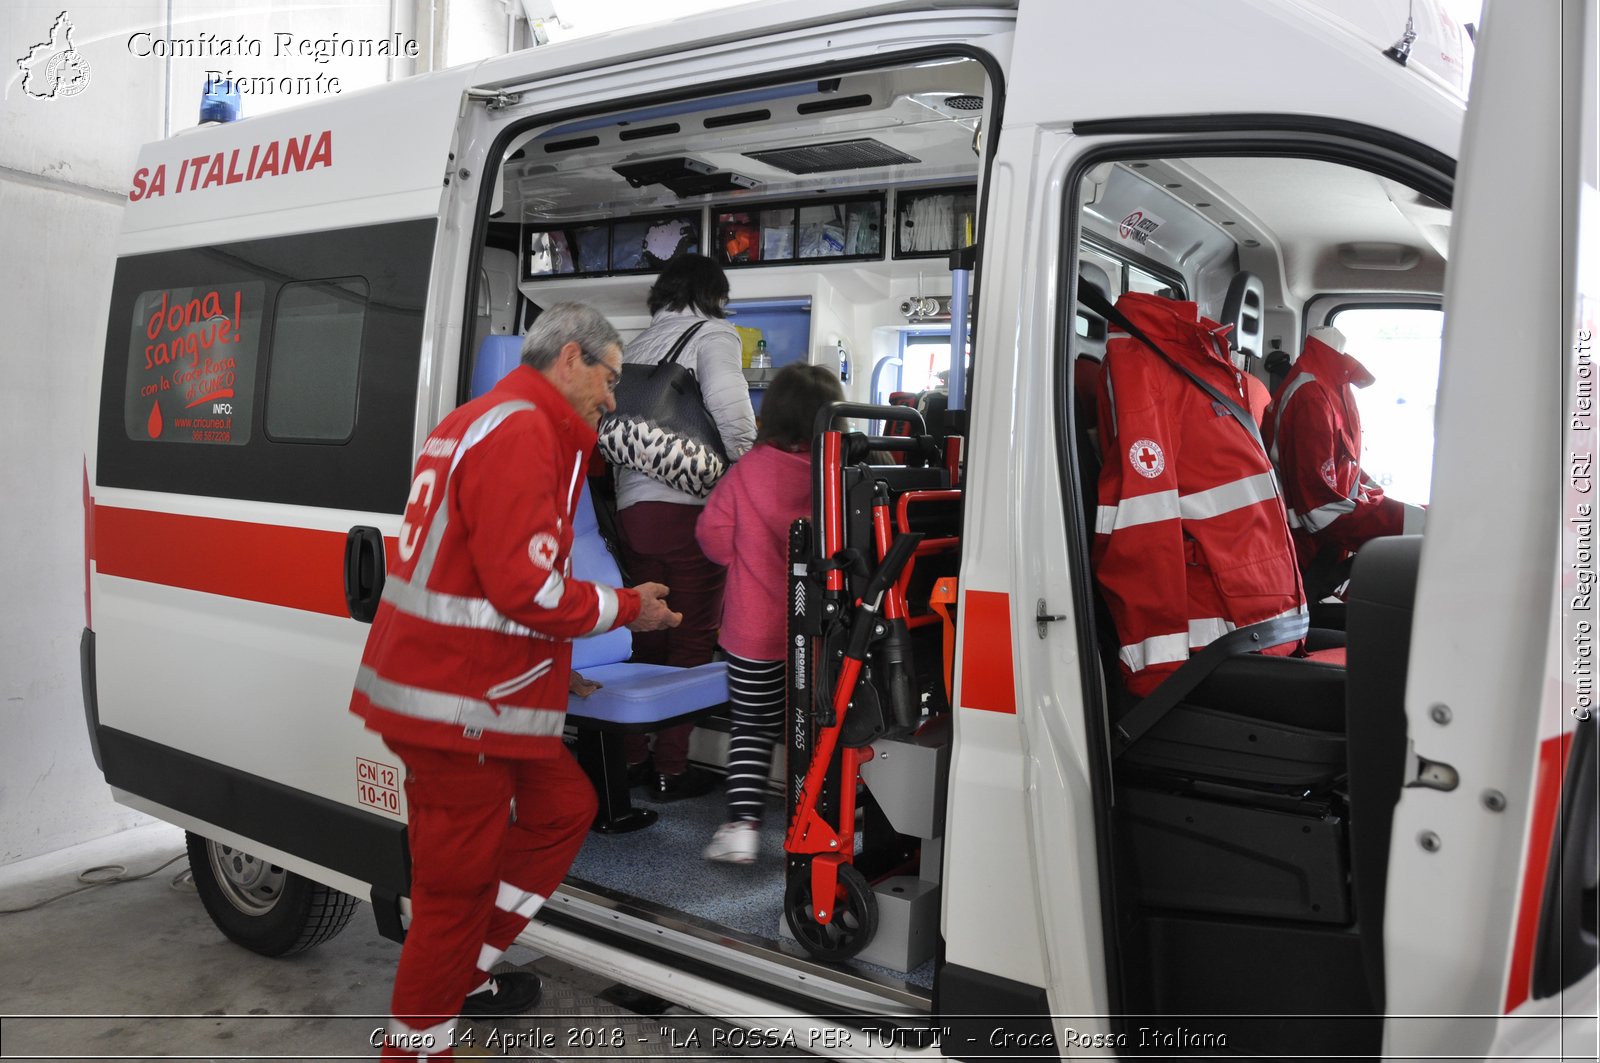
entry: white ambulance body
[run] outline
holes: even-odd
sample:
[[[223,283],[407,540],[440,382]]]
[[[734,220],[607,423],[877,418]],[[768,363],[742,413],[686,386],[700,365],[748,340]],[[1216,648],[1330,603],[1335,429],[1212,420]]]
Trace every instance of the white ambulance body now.
[[[653,267],[689,242],[729,263],[735,323],[763,327],[777,361],[848,362],[850,398],[874,403],[950,372],[953,408],[969,393],[950,736],[919,794],[935,825],[908,880],[930,899],[873,962],[821,963],[778,931],[750,932],[694,907],[714,887],[693,851],[668,900],[641,895],[581,862],[599,848],[647,853],[653,831],[595,839],[525,944],[735,1024],[785,1031],[822,1054],[906,1058],[1302,1052],[1462,1058],[1594,1048],[1594,723],[1579,723],[1592,696],[1589,333],[1594,324],[1594,0],[1490,10],[1466,108],[1467,46],[1429,2],[1407,66],[1381,53],[1405,32],[1403,3],[1355,35],[1347,5],[1039,0],[967,4],[780,0],[524,52],[149,144],[131,181],[86,464],[85,698],[96,755],[118,800],[192,831],[197,875],[232,907],[217,918],[229,935],[267,953],[312,944],[369,899],[385,932],[398,933],[408,873],[399,762],[345,710],[384,556],[400,530],[413,458],[433,424],[467,397],[485,339],[519,333],[535,307],[573,298],[599,307],[629,336],[643,328]],[[1264,382],[1274,349],[1294,355],[1307,329],[1381,309],[1445,315],[1437,382],[1400,392],[1424,425],[1383,457],[1431,503],[1426,529],[1352,584],[1349,769],[1342,726],[1297,731],[1289,693],[1287,736],[1336,750],[1323,788],[1150,782],[1151,763],[1112,755],[1110,669],[1099,648],[1074,359],[1104,346],[1103,322],[1078,304],[1080,275],[1109,291],[1168,291],[1241,326]],[[1389,809],[1363,804],[1355,690],[1387,704]],[[1357,633],[1363,601],[1380,626]],[[695,748],[715,763],[711,728]]]

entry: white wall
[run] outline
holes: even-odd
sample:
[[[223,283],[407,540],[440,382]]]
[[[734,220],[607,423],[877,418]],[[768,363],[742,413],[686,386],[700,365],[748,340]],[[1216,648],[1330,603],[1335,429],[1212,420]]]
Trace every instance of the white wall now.
[[[0,434],[8,460],[0,463],[0,747],[0,865],[131,827],[145,818],[114,804],[89,752],[79,681],[78,646],[84,623],[84,553],[82,483],[91,374],[99,371],[120,213],[139,145],[196,124],[204,70],[221,68],[252,77],[337,75],[343,92],[414,72],[427,64],[341,57],[324,64],[295,54],[273,57],[279,30],[312,39],[381,38],[398,28],[428,55],[427,0],[253,3],[245,11],[217,0],[7,0],[0,7],[0,317]],[[51,36],[51,27],[64,7],[73,23],[72,43],[88,66],[88,83],[75,95],[36,100],[24,92],[17,61]],[[459,64],[504,50],[506,8],[497,0],[440,0],[444,60]],[[128,38],[141,32],[192,40],[204,33],[261,40],[263,57],[208,56],[166,60],[134,53],[147,47]],[[244,115],[293,104],[309,97],[244,97]]]

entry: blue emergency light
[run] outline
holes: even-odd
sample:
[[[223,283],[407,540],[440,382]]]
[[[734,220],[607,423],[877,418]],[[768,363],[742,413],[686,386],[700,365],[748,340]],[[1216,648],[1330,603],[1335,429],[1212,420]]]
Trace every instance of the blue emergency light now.
[[[224,123],[236,121],[241,117],[241,97],[235,82],[230,79],[217,80],[208,77],[203,89],[199,123],[215,122]]]

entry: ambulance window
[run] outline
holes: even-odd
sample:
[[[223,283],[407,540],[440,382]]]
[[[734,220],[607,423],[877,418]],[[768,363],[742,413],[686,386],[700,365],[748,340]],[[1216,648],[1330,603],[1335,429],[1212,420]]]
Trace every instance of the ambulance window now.
[[[1434,441],[1433,431],[1438,385],[1443,313],[1439,307],[1373,306],[1335,309],[1327,322],[1345,334],[1347,351],[1375,377],[1373,385],[1355,391],[1361,419],[1363,438],[1361,466],[1393,498],[1416,504],[1429,502]]]
[[[266,394],[266,431],[274,440],[331,443],[348,442],[354,429],[363,331],[369,290],[363,277],[293,283],[282,287],[274,315]]]
[[[1126,267],[1125,290],[1149,294],[1170,294],[1174,288],[1171,282],[1157,275],[1130,264]]]

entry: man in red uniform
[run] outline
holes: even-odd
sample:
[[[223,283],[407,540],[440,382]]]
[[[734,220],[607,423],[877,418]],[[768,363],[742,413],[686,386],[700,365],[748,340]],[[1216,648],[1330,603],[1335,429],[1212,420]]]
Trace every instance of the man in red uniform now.
[[[1207,382],[1249,419],[1243,374],[1232,364],[1223,326],[1199,316],[1197,305],[1130,291],[1117,301],[1116,309],[1173,360],[1173,364],[1124,332],[1113,331],[1107,346],[1098,417],[1102,453],[1093,566],[1118,635],[1120,671],[1131,694],[1147,696],[1196,652],[1233,629],[1269,620],[1304,617],[1306,610],[1282,501],[1270,461],[1256,434],[1183,370]],[[1302,639],[1262,648],[1272,656],[1298,653]]]
[[[562,743],[573,638],[599,634],[623,624],[638,632],[671,627],[681,619],[663,601],[668,588],[655,582],[624,590],[574,579],[570,573],[573,518],[601,416],[611,409],[621,366],[621,339],[600,314],[576,303],[547,308],[525,338],[521,364],[487,394],[456,409],[427,438],[418,461],[398,539],[398,565],[389,573],[356,681],[351,707],[406,765],[412,918],[397,970],[383,1059],[448,1058],[457,1014],[515,1014],[537,1003],[540,983],[531,973],[490,976],[489,970],[564,877],[595,815],[593,788]]]
[[[1353,388],[1370,386],[1374,378],[1356,359],[1344,352],[1345,338],[1336,328],[1324,327],[1309,332],[1302,352],[1275,394],[1264,423],[1264,437],[1282,480],[1299,561],[1310,595],[1321,599],[1343,581],[1337,567],[1370,538],[1422,530],[1422,510],[1390,498],[1361,470],[1362,430]]]

